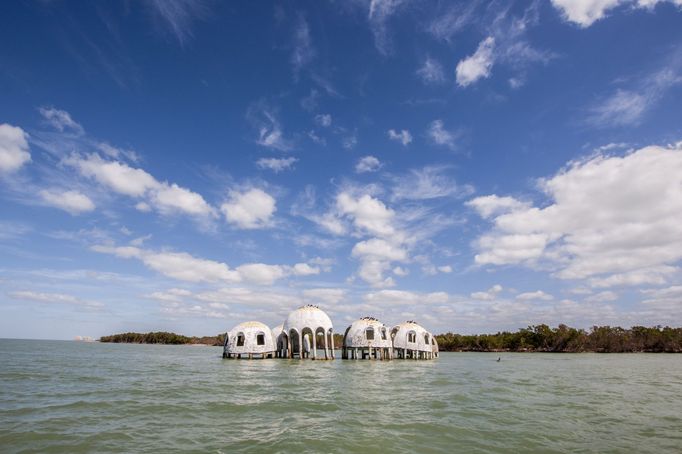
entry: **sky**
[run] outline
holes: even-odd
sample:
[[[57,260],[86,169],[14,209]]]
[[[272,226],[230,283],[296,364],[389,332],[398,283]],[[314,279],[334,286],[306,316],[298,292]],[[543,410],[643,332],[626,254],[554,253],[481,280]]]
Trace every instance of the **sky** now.
[[[375,316],[388,325],[414,319],[433,332],[484,333],[543,323],[588,328],[594,325],[682,325],[682,0],[427,1],[421,0],[226,2],[195,0],[82,2],[26,0],[6,3],[0,16],[0,337],[67,339],[129,331],[172,331],[189,335],[215,335],[249,319],[275,326],[301,304],[317,304],[330,315],[338,332],[361,316]]]

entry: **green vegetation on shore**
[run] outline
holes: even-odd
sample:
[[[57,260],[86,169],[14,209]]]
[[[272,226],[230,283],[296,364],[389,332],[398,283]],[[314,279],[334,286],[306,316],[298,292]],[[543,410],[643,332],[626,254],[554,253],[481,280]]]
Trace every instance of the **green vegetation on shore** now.
[[[496,334],[466,335],[447,333],[436,336],[441,351],[508,351],[517,352],[521,351],[544,352],[598,352],[611,353],[634,352],[659,352],[682,353],[682,328],[635,326],[629,329],[606,326],[594,326],[588,331],[572,328],[562,324],[553,329],[546,325],[542,324],[521,329],[515,332],[500,332]]]
[[[499,351],[522,352],[590,352],[619,353],[624,352],[659,352],[682,353],[682,328],[637,326],[627,329],[619,327],[601,326],[592,327],[589,331],[569,327],[563,324],[554,329],[542,324],[521,329],[515,332],[499,332],[495,334],[465,335],[451,333],[441,334],[436,336],[441,351],[465,351],[482,352]],[[223,344],[224,334],[201,337],[190,337],[167,332],[153,332],[149,333],[124,333],[101,337],[99,342],[162,344],[198,344],[219,346]],[[335,348],[341,348],[342,334],[334,334]]]

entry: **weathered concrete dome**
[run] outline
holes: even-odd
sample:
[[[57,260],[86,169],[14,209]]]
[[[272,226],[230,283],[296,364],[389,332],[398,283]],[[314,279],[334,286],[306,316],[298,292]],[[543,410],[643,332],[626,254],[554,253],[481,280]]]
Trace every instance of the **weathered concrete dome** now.
[[[361,348],[365,347],[382,348],[391,348],[392,346],[389,330],[383,323],[372,317],[363,317],[350,325],[345,332],[343,342],[343,346],[347,348]]]
[[[272,354],[275,350],[275,345],[273,339],[272,332],[268,326],[260,322],[254,321],[249,321],[237,325],[227,333],[224,349],[224,356],[229,355],[251,355],[255,354],[260,355]]]
[[[413,321],[408,321],[395,326],[391,330],[391,335],[393,342],[393,347],[397,349],[405,349],[415,351],[432,353],[435,340],[433,335],[420,325]]]
[[[313,305],[305,305],[295,310],[289,314],[283,325],[283,332],[288,333],[293,329],[300,333],[306,328],[312,329],[314,332],[321,327],[325,333],[334,328],[333,327],[331,320],[327,314],[318,307]]]
[[[318,359],[318,348],[323,349],[325,359],[334,359],[333,332],[333,326],[331,320],[325,312],[313,305],[306,305],[295,310],[289,314],[283,325],[283,338],[286,342],[286,349],[278,351],[278,356],[293,358],[293,357]]]

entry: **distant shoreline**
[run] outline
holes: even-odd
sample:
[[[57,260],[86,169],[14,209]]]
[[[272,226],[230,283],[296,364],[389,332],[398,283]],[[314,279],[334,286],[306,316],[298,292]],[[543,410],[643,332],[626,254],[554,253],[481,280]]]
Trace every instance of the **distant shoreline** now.
[[[463,335],[449,332],[435,336],[441,352],[551,353],[682,353],[682,328],[634,326],[628,329],[619,327],[599,326],[592,327],[589,331],[573,328],[563,325],[553,328],[546,325],[536,325],[513,332],[499,332],[495,334]],[[225,333],[212,336],[186,336],[168,332],[135,333],[129,332],[100,337],[99,341],[105,343],[157,344],[172,345],[222,346]],[[342,334],[334,334],[335,348],[340,348],[343,338]]]

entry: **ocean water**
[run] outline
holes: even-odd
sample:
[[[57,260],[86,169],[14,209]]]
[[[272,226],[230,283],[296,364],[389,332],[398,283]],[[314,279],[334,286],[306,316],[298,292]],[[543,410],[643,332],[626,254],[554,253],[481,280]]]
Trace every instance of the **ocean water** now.
[[[331,452],[456,452],[471,453],[502,452],[682,452],[682,355],[650,354],[504,354],[444,353],[434,361],[393,360],[384,362],[376,361],[222,360],[220,347],[131,345],[45,341],[0,340],[0,453],[31,452],[204,452],[208,453]]]

